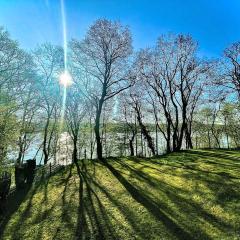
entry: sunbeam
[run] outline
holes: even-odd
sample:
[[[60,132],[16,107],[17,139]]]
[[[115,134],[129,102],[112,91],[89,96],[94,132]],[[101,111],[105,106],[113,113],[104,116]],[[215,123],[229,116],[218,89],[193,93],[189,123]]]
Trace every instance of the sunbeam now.
[[[63,41],[64,60],[64,71],[59,77],[59,82],[62,87],[63,85],[63,95],[61,113],[60,128],[60,132],[61,132],[63,125],[65,114],[66,105],[67,89],[72,83],[72,78],[69,72],[68,73],[67,58],[67,33],[66,18],[66,14],[65,9],[64,0],[60,0],[61,8],[62,27]]]

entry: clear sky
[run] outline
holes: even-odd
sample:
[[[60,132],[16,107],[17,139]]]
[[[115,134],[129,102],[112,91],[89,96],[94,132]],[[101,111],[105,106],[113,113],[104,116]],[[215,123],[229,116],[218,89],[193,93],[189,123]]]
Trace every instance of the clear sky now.
[[[98,18],[105,18],[115,20],[119,20],[130,27],[133,37],[133,42],[135,49],[153,45],[160,34],[171,32],[178,33],[189,33],[199,42],[201,54],[211,57],[219,56],[224,48],[231,43],[235,41],[240,41],[240,0],[136,0],[65,0],[65,4],[67,20],[67,29],[68,39],[75,38],[82,38],[90,25]],[[62,30],[61,19],[60,0],[0,0],[0,25],[4,26],[10,33],[13,38],[18,40],[21,46],[25,48],[33,48],[39,43],[46,41],[59,44],[62,44]]]

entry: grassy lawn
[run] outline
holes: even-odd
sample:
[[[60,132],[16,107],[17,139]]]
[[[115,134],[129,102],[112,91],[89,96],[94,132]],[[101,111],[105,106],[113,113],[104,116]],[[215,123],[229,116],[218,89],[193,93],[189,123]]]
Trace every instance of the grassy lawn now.
[[[134,239],[150,240],[159,239],[240,239],[240,151],[202,150],[200,151],[185,151],[151,159],[127,158],[109,159],[106,165],[99,163],[94,164],[89,162],[81,163],[81,175],[78,176],[76,168],[72,168],[72,175],[69,174],[70,167],[53,176],[49,180],[34,186],[20,198],[21,204],[17,205],[17,211],[2,222],[3,234],[3,239],[115,239]]]

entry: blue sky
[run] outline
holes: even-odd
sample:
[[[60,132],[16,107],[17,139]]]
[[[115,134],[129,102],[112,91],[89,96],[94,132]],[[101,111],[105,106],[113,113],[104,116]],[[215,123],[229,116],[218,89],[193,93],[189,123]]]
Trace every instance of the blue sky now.
[[[119,20],[130,27],[133,37],[133,44],[136,49],[142,48],[153,45],[159,35],[170,32],[179,33],[189,33],[199,42],[201,54],[211,57],[215,57],[219,56],[224,48],[231,43],[240,40],[240,0],[161,0],[76,0],[65,0],[65,4],[67,19],[67,25],[68,39],[75,38],[82,38],[91,24],[98,18],[105,18],[115,20]],[[60,0],[0,0],[0,25],[4,26],[10,33],[13,38],[18,40],[21,46],[25,48],[33,48],[39,43],[47,41],[58,44],[62,44],[62,28],[61,21]]]

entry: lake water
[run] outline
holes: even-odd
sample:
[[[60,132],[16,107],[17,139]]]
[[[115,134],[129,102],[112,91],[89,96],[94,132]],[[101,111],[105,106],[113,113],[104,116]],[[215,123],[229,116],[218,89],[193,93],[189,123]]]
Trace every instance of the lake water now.
[[[49,162],[64,165],[69,165],[72,161],[72,149],[71,138],[67,132],[61,134],[58,144],[58,149],[56,155],[49,159]],[[39,134],[37,134],[34,140],[30,145],[24,156],[24,160],[36,158],[37,165],[43,164],[43,154],[42,149],[39,148],[42,142],[42,136]],[[121,156],[121,151],[117,147],[112,145],[114,141],[113,140],[113,136],[109,135],[107,142],[108,147],[109,151],[108,155],[115,156]],[[145,142],[142,146],[140,143],[141,138],[142,137],[138,136],[138,155],[150,156],[150,152]],[[159,132],[158,135],[158,155],[165,153],[166,145],[165,139],[163,137]],[[85,158],[85,150],[86,152],[86,157],[90,159],[90,146],[85,146],[81,148],[80,158]],[[220,139],[221,147],[226,148],[227,146],[227,142],[226,137],[222,137],[222,139]],[[17,152],[12,152],[9,156],[10,160],[15,160],[17,157]],[[123,137],[120,132],[117,136],[119,138]],[[153,131],[151,134],[155,140],[155,134]],[[126,140],[126,147],[128,151],[128,140]],[[130,154],[126,151],[123,151],[122,155],[126,154]],[[96,158],[96,154],[94,150],[93,158]],[[183,143],[183,148],[184,150],[185,143]],[[154,145],[157,144],[154,139]],[[104,147],[103,152],[106,151]],[[208,147],[207,146],[200,146],[202,147]],[[193,138],[193,144],[194,142],[194,136]]]

